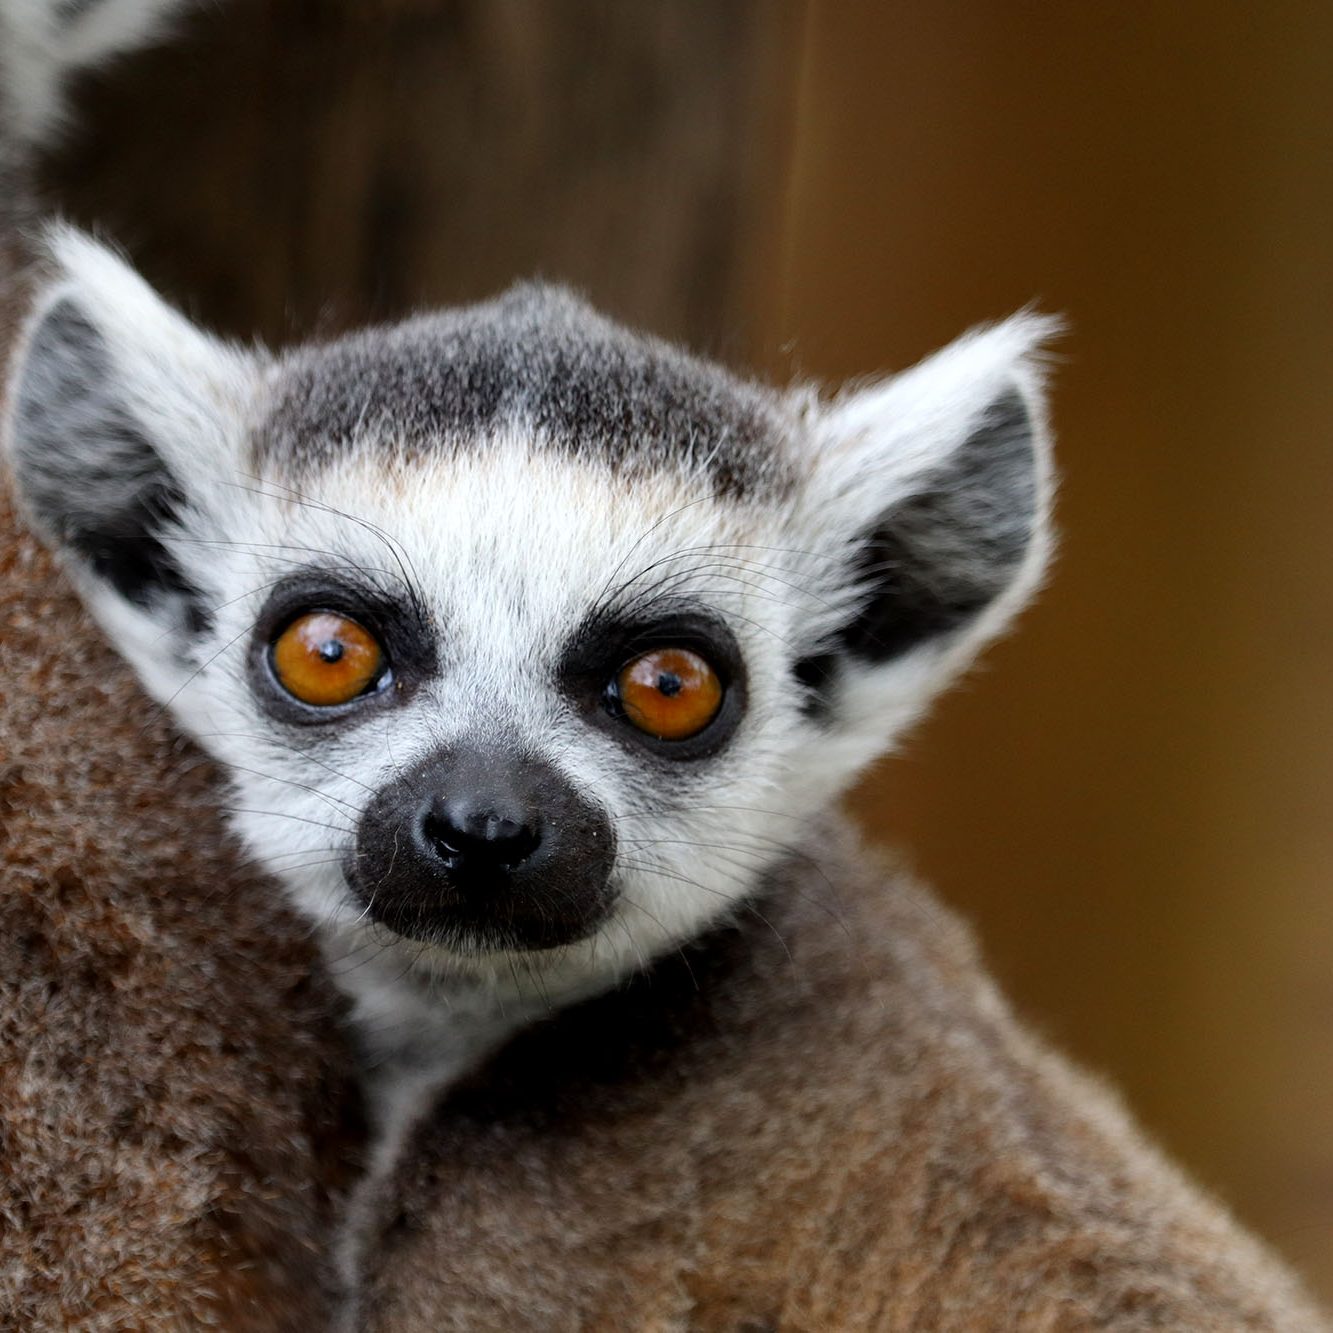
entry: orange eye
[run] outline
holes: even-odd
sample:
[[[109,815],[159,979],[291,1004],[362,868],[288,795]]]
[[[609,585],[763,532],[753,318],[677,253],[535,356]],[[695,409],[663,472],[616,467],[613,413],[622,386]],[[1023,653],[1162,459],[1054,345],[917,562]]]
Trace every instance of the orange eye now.
[[[616,679],[618,698],[628,721],[642,732],[661,740],[674,741],[687,739],[702,731],[718,713],[723,697],[722,685],[715,671],[703,657],[686,648],[660,648],[646,653],[622,668]]]
[[[364,692],[381,675],[384,653],[375,638],[358,623],[332,612],[317,611],[303,615],[291,623],[274,642],[272,649],[273,668],[281,685],[298,700],[314,706],[328,707],[347,703]]]

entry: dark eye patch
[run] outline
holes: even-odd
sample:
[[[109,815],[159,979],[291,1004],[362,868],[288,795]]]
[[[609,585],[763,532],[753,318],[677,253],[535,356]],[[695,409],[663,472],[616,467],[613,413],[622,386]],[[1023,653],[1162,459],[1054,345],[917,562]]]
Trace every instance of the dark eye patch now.
[[[745,713],[747,681],[743,658],[734,635],[716,615],[699,607],[660,607],[654,613],[624,618],[608,615],[590,617],[571,637],[557,672],[559,687],[590,724],[612,733],[625,744],[667,760],[689,760],[709,757],[720,751],[731,738]],[[701,732],[687,739],[663,741],[628,725],[616,698],[615,683],[620,672],[632,662],[657,648],[684,648],[707,661],[721,682],[723,697],[715,717]]]
[[[404,698],[416,685],[438,672],[438,646],[419,598],[409,589],[390,591],[348,574],[309,570],[287,577],[275,585],[257,619],[249,651],[249,678],[253,693],[267,712],[278,720],[299,724],[316,724],[341,720]],[[318,707],[303,703],[283,688],[273,673],[272,647],[283,631],[300,617],[314,611],[330,612],[362,625],[381,645],[390,679],[388,688],[356,697],[346,704]]]

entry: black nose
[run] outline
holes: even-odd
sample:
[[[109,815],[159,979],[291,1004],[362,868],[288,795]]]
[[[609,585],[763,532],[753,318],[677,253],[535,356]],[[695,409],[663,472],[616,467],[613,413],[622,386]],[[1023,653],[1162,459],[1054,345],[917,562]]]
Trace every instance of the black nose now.
[[[607,814],[546,760],[520,751],[458,745],[428,754],[378,792],[361,815],[354,852],[345,866],[348,886],[370,919],[402,935],[465,950],[554,948],[589,936],[613,911],[617,894],[611,880],[617,842]]]
[[[532,812],[516,805],[498,805],[494,802],[436,797],[425,805],[421,813],[420,831],[425,844],[442,862],[445,868],[456,873],[516,869],[532,856],[541,843],[541,828]]]

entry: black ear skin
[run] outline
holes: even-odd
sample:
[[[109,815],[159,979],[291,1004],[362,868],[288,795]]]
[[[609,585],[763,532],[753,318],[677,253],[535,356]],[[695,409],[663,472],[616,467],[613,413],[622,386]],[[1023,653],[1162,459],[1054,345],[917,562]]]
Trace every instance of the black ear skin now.
[[[844,653],[868,664],[882,664],[931,639],[947,635],[980,613],[1009,585],[1022,563],[1034,533],[1039,499],[1033,426],[1027,404],[1016,389],[997,400],[944,466],[925,478],[911,496],[894,506],[863,536],[853,575],[869,594],[860,614],[840,633],[837,646]]]
[[[1037,527],[1039,494],[1033,422],[1026,402],[1016,388],[999,397],[944,465],[921,479],[911,495],[893,506],[859,538],[848,580],[865,591],[861,609],[823,650],[796,661],[792,671],[805,690],[803,710],[816,720],[828,716],[841,672],[850,661],[872,666],[884,664],[931,640],[946,637],[980,614],[1008,586],[1020,568]]]
[[[146,610],[170,601],[182,605],[185,628],[197,633],[207,622],[200,592],[185,576],[161,541],[162,530],[179,517],[185,503],[181,487],[120,395],[116,374],[101,334],[71,297],[53,304],[31,336],[16,387],[13,423],[15,470],[20,490],[35,519],[62,547],[74,553],[125,599]]]

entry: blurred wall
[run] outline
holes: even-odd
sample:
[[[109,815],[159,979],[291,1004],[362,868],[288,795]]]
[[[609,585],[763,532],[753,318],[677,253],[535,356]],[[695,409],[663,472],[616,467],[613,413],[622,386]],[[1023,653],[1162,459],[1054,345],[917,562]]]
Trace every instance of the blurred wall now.
[[[802,11],[772,0],[379,0],[220,0],[199,7],[174,40],[85,84],[78,130],[52,172],[52,192],[76,216],[98,221],[129,249],[150,279],[201,318],[235,336],[281,340],[329,333],[426,305],[480,299],[522,277],[558,278],[581,288],[611,313],[731,357],[743,357],[773,315],[789,112]]]
[[[924,874],[976,921],[990,957],[1021,1007],[1066,1048],[1115,1079],[1152,1130],[1333,1297],[1333,447],[1333,7],[1276,0],[1265,6],[955,2],[892,6],[877,0],[232,0],[200,15],[185,42],[139,60],[87,93],[91,130],[57,164],[52,186],[75,214],[104,219],[154,279],[196,313],[232,333],[282,339],[430,302],[469,299],[532,271],[575,280],[610,310],[772,374],[835,378],[904,365],[973,323],[1034,301],[1069,318],[1057,379],[1063,553],[1047,593],[1019,630],[858,795],[857,810],[876,835],[905,845]]]
[[[1056,384],[1063,550],[1046,594],[1016,634],[861,793],[858,811],[875,832],[907,845],[924,874],[976,920],[988,953],[1021,1005],[1064,1045],[1122,1085],[1137,1111],[1182,1159],[1333,1295],[1333,7],[1277,0],[1265,6],[946,3],[901,6],[833,0],[811,6],[805,31],[779,332],[802,371],[832,378],[908,362],[970,323],[1032,302],[1068,317]]]

